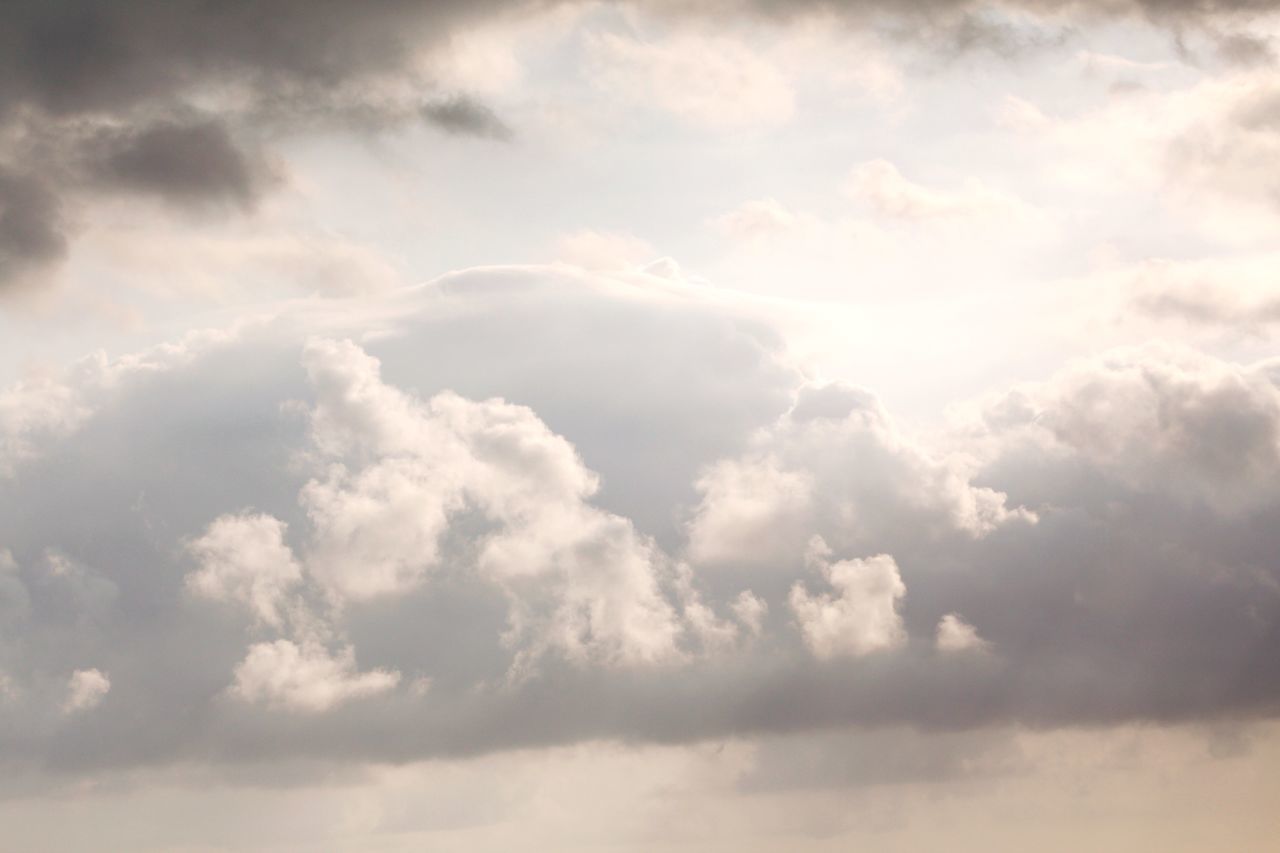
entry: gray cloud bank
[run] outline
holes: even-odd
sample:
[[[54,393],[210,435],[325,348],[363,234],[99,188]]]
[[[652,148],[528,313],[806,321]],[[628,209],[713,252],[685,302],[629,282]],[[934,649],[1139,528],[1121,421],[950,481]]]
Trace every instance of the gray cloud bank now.
[[[10,763],[65,771],[202,759],[230,762],[278,757],[401,761],[606,737],[659,742],[852,725],[962,730],[1010,722],[1045,725],[1272,717],[1280,701],[1280,531],[1280,364],[1230,364],[1190,352],[1153,349],[1112,353],[982,402],[947,440],[925,445],[902,432],[869,391],[808,384],[784,361],[782,336],[748,304],[648,275],[592,277],[559,269],[477,269],[394,295],[360,312],[315,310],[187,340],[119,361],[90,358],[62,377],[35,378],[0,394],[0,753]]]

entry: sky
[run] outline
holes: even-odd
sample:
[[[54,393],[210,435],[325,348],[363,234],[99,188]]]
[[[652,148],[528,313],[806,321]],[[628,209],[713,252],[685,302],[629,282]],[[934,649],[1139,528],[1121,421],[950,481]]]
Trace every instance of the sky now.
[[[1270,850],[1280,829],[1280,25],[1276,0],[637,0],[12,2],[0,6],[0,848],[36,851],[383,851]]]

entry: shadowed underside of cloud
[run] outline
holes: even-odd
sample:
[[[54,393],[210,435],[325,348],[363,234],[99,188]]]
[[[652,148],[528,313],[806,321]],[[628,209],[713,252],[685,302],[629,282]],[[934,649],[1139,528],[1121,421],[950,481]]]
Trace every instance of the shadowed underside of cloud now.
[[[200,755],[235,761],[277,756],[397,760],[609,737],[665,742],[848,725],[969,729],[1012,721],[1041,725],[1273,716],[1280,707],[1280,532],[1280,367],[1237,365],[1182,351],[1119,351],[985,401],[948,441],[926,445],[903,433],[867,390],[805,383],[783,360],[780,334],[752,308],[710,291],[642,274],[608,277],[532,268],[475,270],[388,297],[366,316],[318,311],[221,335],[205,335],[119,362],[90,360],[66,376],[18,386],[0,395],[0,626],[0,755],[63,769],[173,761]]]
[[[15,142],[0,152],[0,287],[59,260],[69,239],[59,214],[65,202],[95,191],[143,194],[182,206],[249,209],[278,178],[259,152],[263,130],[312,129],[318,122],[379,128],[418,117],[449,132],[508,139],[511,131],[487,106],[462,95],[442,101],[420,63],[461,24],[526,3],[383,2],[355,5],[337,2],[200,3],[196,2],[46,3],[19,1],[0,9],[0,124]],[[387,105],[376,86],[388,79],[411,79],[420,86],[425,107]]]

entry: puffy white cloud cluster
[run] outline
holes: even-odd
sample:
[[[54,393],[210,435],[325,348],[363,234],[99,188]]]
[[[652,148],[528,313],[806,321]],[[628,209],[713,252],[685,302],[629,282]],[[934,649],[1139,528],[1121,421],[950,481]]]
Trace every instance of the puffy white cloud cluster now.
[[[907,591],[893,557],[882,554],[863,559],[830,561],[831,550],[820,538],[815,538],[810,547],[808,561],[822,572],[824,578],[836,593],[811,595],[800,582],[791,587],[790,604],[798,620],[807,646],[819,658],[829,658],[845,655],[859,656],[900,646],[907,638],[897,606]]]
[[[697,481],[701,499],[689,524],[689,552],[693,560],[703,563],[793,562],[816,533],[841,552],[887,546],[908,529],[913,537],[958,531],[979,537],[1006,523],[1034,523],[1035,515],[1024,508],[1008,508],[1004,493],[970,483],[970,472],[959,460],[939,457],[906,438],[896,427],[873,395],[861,389],[836,383],[801,387],[793,407],[772,426],[756,435],[747,454],[715,463]]]
[[[1014,390],[991,403],[983,414],[984,430],[999,454],[1033,453],[1046,458],[1070,458],[1089,465],[1099,478],[1138,492],[1171,496],[1226,512],[1241,512],[1269,505],[1276,499],[1275,486],[1280,470],[1280,366],[1273,360],[1250,365],[1231,364],[1188,350],[1154,345],[1145,349],[1125,349],[1072,365],[1044,384]]]
[[[311,463],[323,472],[303,485],[298,497],[308,523],[299,558],[285,541],[285,523],[269,515],[249,513],[219,517],[188,548],[200,567],[187,578],[190,589],[208,598],[239,602],[264,626],[292,637],[254,644],[237,670],[234,691],[244,698],[299,710],[322,711],[345,699],[391,689],[400,678],[397,672],[356,673],[350,644],[328,653],[337,616],[347,605],[406,594],[424,583],[441,564],[444,540],[463,522],[479,523],[480,534],[453,558],[465,562],[478,578],[502,591],[508,605],[506,643],[516,651],[510,673],[522,677],[545,654],[555,652],[577,663],[638,664],[679,660],[685,623],[661,587],[678,573],[660,549],[628,520],[589,504],[599,482],[567,441],[549,430],[530,409],[494,399],[474,403],[448,391],[422,402],[381,381],[378,361],[349,341],[313,339],[302,358],[317,399],[310,416]],[[740,630],[699,601],[686,575],[677,591],[691,631],[709,646],[731,645]],[[763,605],[745,593],[734,603],[745,624],[758,630]],[[307,584],[319,590],[320,605],[302,593]]]

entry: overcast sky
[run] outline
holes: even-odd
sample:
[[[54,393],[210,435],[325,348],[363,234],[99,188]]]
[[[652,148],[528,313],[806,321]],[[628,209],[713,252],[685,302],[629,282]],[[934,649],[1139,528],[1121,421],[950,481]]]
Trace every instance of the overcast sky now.
[[[0,6],[0,848],[37,851],[694,850],[1268,850],[1280,831],[1280,4],[1272,0],[816,0],[83,2],[10,1]]]

